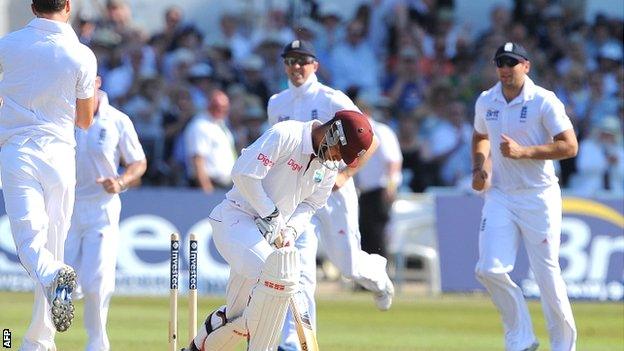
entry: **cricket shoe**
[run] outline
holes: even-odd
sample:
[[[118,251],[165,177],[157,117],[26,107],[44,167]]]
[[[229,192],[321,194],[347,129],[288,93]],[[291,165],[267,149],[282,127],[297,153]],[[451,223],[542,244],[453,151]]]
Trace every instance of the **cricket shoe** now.
[[[195,338],[191,341],[189,346],[186,348],[184,348],[180,351],[201,351],[205,341],[209,334],[210,334],[216,329],[226,324],[227,322],[225,310],[226,310],[226,305],[220,307],[216,310],[209,314],[205,320],[204,324],[204,328],[199,330]],[[197,347],[198,343],[201,347]]]
[[[76,273],[70,266],[64,266],[59,270],[49,291],[49,299],[51,307],[52,320],[55,327],[58,332],[65,332],[72,324],[74,317],[74,306],[72,302],[72,293],[76,286]]]
[[[382,311],[386,311],[390,309],[394,295],[394,286],[392,282],[389,277],[386,277],[387,280],[385,289],[375,294],[374,298],[377,308]]]

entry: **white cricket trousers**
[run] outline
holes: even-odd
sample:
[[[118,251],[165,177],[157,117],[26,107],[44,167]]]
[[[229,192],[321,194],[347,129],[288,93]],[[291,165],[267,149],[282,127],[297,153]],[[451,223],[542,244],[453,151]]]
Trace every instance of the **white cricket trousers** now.
[[[115,274],[119,233],[119,219],[121,207],[121,203],[118,195],[88,200],[76,199],[71,225],[65,245],[65,262],[76,269],[80,288],[84,297],[84,324],[88,337],[86,351],[110,351],[110,344],[106,329],[109,306],[115,287]]]
[[[213,239],[220,254],[230,264],[230,274],[226,292],[226,315],[229,320],[242,316],[250,296],[252,288],[257,282],[267,257],[275,250],[268,243],[260,233],[254,221],[253,216],[237,208],[233,203],[226,199],[213,210],[209,218],[213,231]]]
[[[316,287],[316,251],[318,244],[316,237],[320,238],[320,241],[329,260],[336,265],[344,277],[351,279],[368,290],[377,293],[384,291],[389,279],[386,270],[387,259],[379,255],[367,253],[361,249],[358,215],[359,207],[356,190],[352,178],[339,190],[331,193],[326,205],[318,210],[313,217],[311,226],[297,239],[296,246],[300,250],[302,272],[301,281],[302,289],[309,307],[311,320],[316,328],[314,291]],[[286,351],[300,350],[295,327],[292,315],[289,310],[282,335],[282,342],[280,346]]]
[[[492,188],[486,193],[479,234],[479,260],[476,266],[476,277],[487,289],[502,318],[505,335],[505,350],[510,351],[521,351],[536,341],[527,305],[520,287],[510,279],[509,273],[513,270],[521,239],[526,249],[530,265],[540,290],[541,302],[549,333],[552,351],[574,351],[576,347],[576,329],[571,307],[559,265],[559,253],[561,229],[561,195],[559,187],[557,185],[544,188],[525,190],[504,193],[498,189]]]
[[[75,150],[69,144],[53,141],[42,147],[29,138],[18,141],[10,141],[4,144],[0,150],[0,170],[3,183],[3,192],[6,211],[9,218],[17,253],[21,263],[35,283],[34,302],[31,323],[24,337],[20,350],[26,351],[37,350],[55,350],[54,339],[55,329],[52,323],[46,293],[48,287],[52,284],[56,274],[63,265],[63,257],[64,243],[69,226],[74,203],[75,175]]]

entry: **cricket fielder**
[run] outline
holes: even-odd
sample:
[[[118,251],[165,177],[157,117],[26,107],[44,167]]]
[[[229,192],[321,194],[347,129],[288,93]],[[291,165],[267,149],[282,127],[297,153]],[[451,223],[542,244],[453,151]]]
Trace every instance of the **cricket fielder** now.
[[[64,244],[70,223],[74,201],[75,174],[74,127],[88,128],[93,118],[93,95],[97,65],[93,51],[81,44],[68,22],[71,10],[70,0],[32,0],[31,9],[36,17],[23,28],[0,38],[0,73],[4,76],[0,82],[0,166],[5,206],[19,260],[35,283],[33,311],[30,325],[24,336],[20,350],[55,350],[54,331],[65,332],[72,323],[74,312],[71,294],[75,284],[75,271],[63,263]]]
[[[377,146],[376,137],[373,146],[362,158],[357,168],[343,167],[337,175],[335,187],[326,205],[320,208],[313,218],[313,225],[305,227],[295,246],[300,250],[302,268],[301,287],[309,308],[312,325],[316,327],[314,294],[316,285],[316,266],[317,236],[319,237],[328,257],[340,270],[343,275],[374,293],[376,303],[379,310],[389,310],[395,289],[386,271],[386,258],[376,254],[370,254],[361,250],[358,217],[358,198],[352,177],[368,159]],[[287,120],[309,121],[315,119],[325,122],[331,119],[337,111],[345,109],[360,111],[345,94],[319,83],[315,74],[319,66],[312,45],[305,41],[295,40],[284,47],[282,55],[284,62],[284,68],[289,80],[289,88],[271,97],[268,106],[268,120],[270,125]],[[282,350],[299,350],[293,319],[289,312],[284,330]]]
[[[520,239],[524,242],[530,265],[541,293],[541,301],[550,335],[551,351],[574,351],[577,333],[573,316],[559,264],[559,251],[562,215],[561,195],[552,160],[574,157],[578,149],[577,140],[564,106],[554,93],[536,85],[527,75],[530,69],[528,54],[520,44],[508,42],[497,49],[494,59],[499,80],[495,86],[481,94],[476,103],[472,146],[473,166],[473,189],[480,191],[485,189],[486,182],[491,176],[491,187],[486,191],[479,236],[479,260],[476,266],[476,277],[485,286],[502,317],[505,334],[505,351],[534,351],[539,345],[534,333],[529,312],[520,287],[510,279],[509,274],[513,269]],[[484,163],[491,156],[491,171]]]
[[[109,303],[114,290],[117,247],[119,236],[119,221],[121,202],[118,194],[126,190],[128,185],[136,181],[145,173],[147,165],[145,155],[134,127],[129,117],[110,105],[106,93],[97,90],[102,85],[99,76],[96,82],[96,91],[95,100],[96,112],[93,125],[87,130],[75,129],[76,145],[76,197],[71,225],[65,245],[65,262],[75,268],[81,292],[84,296],[84,323],[88,337],[86,351],[106,351],[110,349],[106,328]],[[122,160],[125,164],[125,171],[119,175],[118,170]]]
[[[338,111],[331,120],[324,124],[316,120],[307,122],[289,121],[273,126],[243,152],[234,165],[232,175],[234,186],[226,195],[226,199],[211,212],[210,219],[214,231],[213,237],[218,250],[232,268],[226,292],[226,304],[211,313],[188,350],[219,351],[232,350],[242,339],[249,339],[248,349],[255,351],[276,351],[290,298],[299,290],[299,254],[293,243],[308,224],[314,212],[325,204],[335,182],[338,162],[342,160],[350,166],[357,165],[358,159],[372,144],[373,132],[367,118],[357,111]]]

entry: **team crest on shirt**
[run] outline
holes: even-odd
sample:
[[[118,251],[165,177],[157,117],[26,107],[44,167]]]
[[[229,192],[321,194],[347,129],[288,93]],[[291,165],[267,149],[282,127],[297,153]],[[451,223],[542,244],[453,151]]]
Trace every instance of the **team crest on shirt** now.
[[[315,171],[313,177],[313,179],[315,183],[319,183],[323,180],[325,172],[324,171],[325,168],[324,167],[316,170]]]
[[[486,113],[485,119],[489,121],[492,120],[498,120],[499,115],[499,111],[498,110],[488,109]]]
[[[290,120],[290,116],[285,115],[281,115],[279,116],[278,117],[278,122],[289,120]]]
[[[318,113],[317,109],[313,109],[311,112],[311,120],[315,120],[318,119]]]
[[[527,107],[525,106],[523,106],[521,110],[520,119],[520,123],[526,123],[527,117]]]

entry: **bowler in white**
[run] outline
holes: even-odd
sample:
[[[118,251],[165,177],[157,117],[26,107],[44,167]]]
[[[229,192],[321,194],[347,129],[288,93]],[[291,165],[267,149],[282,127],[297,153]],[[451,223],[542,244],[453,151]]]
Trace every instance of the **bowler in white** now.
[[[96,58],[91,50],[79,42],[78,37],[68,23],[71,11],[70,0],[47,1],[32,0],[31,9],[36,17],[23,28],[0,38],[0,70],[2,77],[0,81],[0,166],[5,206],[19,260],[35,283],[34,292],[35,296],[31,322],[19,350],[55,350],[54,334],[68,329],[73,319],[73,306],[71,295],[75,282],[75,271],[63,263],[64,245],[74,204],[75,175],[74,126],[89,128],[93,118],[93,98],[96,73]]]

